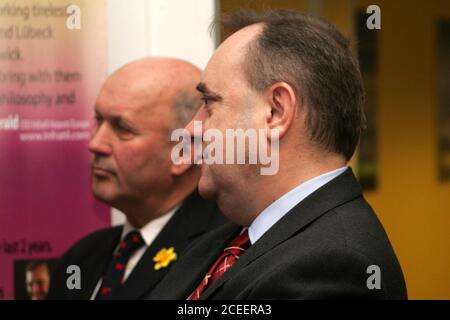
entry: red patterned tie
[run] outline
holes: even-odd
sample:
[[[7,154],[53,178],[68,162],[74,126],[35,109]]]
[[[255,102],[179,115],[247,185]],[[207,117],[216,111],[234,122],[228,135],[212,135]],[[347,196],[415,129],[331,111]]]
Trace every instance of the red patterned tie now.
[[[250,242],[248,234],[248,229],[247,229],[232,241],[228,247],[224,249],[224,251],[208,272],[201,282],[195,290],[186,300],[198,300],[203,292],[213,283],[229,269],[233,264],[245,251],[250,245]]]
[[[96,297],[96,300],[110,300],[112,297],[112,293],[122,285],[126,266],[131,255],[137,250],[145,244],[145,243],[139,231],[135,230],[128,233],[119,245],[118,251],[114,253],[113,258],[108,267],[105,274],[102,279],[102,284]]]

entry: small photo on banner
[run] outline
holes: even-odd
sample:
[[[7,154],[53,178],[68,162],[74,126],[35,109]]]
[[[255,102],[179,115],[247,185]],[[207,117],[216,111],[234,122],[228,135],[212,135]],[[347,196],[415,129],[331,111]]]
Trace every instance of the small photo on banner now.
[[[18,260],[14,262],[14,300],[46,300],[51,280],[51,274],[58,259],[33,259],[31,260]]]

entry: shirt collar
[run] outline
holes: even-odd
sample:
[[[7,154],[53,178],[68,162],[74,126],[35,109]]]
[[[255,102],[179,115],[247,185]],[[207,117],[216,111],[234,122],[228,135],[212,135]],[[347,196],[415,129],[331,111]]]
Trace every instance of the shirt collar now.
[[[344,172],[349,167],[343,167],[336,170],[331,171],[311,179],[299,185],[282,196],[261,212],[249,227],[249,237],[252,245],[266,232],[287,213],[294,207],[312,193],[338,176]]]
[[[137,230],[141,233],[146,246],[149,246],[160,232],[175,213],[181,205],[179,205],[167,213],[156,219],[152,220],[145,225],[139,229],[134,228],[127,219],[124,225],[121,237],[122,241],[124,238],[130,231]]]

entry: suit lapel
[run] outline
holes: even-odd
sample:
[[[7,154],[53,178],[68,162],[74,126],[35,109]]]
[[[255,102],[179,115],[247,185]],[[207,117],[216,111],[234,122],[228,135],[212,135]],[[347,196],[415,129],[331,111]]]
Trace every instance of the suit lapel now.
[[[117,299],[138,299],[157,284],[161,278],[165,275],[172,265],[173,261],[168,267],[157,270],[154,269],[155,262],[153,261],[153,257],[163,248],[167,249],[173,246],[177,255],[184,247],[187,240],[185,236],[182,232],[177,232],[175,228],[170,227],[168,228],[164,228],[158,236],[145,252],[144,254],[137,264],[127,280],[114,298]]]
[[[146,251],[136,266],[123,286],[114,297],[116,299],[138,299],[142,297],[154,288],[158,282],[162,279],[176,262],[174,261],[168,265],[168,267],[155,270],[153,258],[161,249],[174,247],[178,259],[182,252],[191,241],[208,230],[210,226],[210,219],[214,210],[218,210],[215,205],[200,198],[196,191],[189,197],[188,197],[180,208],[169,221]]]
[[[105,238],[105,240],[99,243],[98,246],[87,258],[84,262],[84,267],[81,271],[86,270],[82,275],[82,287],[85,290],[81,290],[81,297],[75,298],[78,299],[89,300],[96,286],[102,275],[102,273],[107,267],[113,255],[114,250],[119,242],[123,227],[117,227],[112,229],[111,230],[111,236]],[[70,294],[72,292],[77,293],[78,290],[70,290]]]
[[[158,287],[158,294],[152,294],[151,299],[160,299],[160,297],[179,300],[186,299],[195,289],[217,259],[222,254],[223,250],[227,245],[238,233],[243,227],[231,223],[227,223],[206,237],[211,241],[201,241],[191,249],[194,251],[202,252],[202,255],[188,255],[184,256],[180,265],[174,267],[177,271],[172,273],[173,277],[169,277],[169,281],[164,282],[163,286]]]
[[[326,212],[338,206],[361,196],[362,191],[360,186],[353,174],[352,170],[349,168],[342,174],[314,192],[298,204],[292,209],[270,229],[236,261],[234,265],[215,282],[202,294],[201,299],[206,299],[226,282],[234,276],[246,266],[254,261],[264,254],[303,229]]]

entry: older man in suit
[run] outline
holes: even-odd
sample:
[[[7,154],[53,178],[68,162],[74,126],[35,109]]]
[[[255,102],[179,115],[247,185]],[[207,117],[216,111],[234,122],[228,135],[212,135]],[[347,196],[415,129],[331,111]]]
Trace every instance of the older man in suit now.
[[[261,175],[262,163],[254,165],[223,165],[208,161],[203,164],[198,190],[203,196],[215,200],[223,213],[232,221],[207,235],[188,250],[185,256],[147,298],[154,299],[358,299],[405,299],[407,295],[402,271],[384,229],[362,194],[361,187],[347,164],[354,152],[364,125],[363,102],[363,88],[359,68],[346,38],[327,22],[298,12],[282,10],[261,13],[241,11],[225,18],[223,29],[232,33],[217,49],[203,73],[198,89],[202,93],[204,102],[188,128],[192,135],[203,140],[204,146],[212,143],[205,133],[212,128],[223,132],[228,129],[263,130],[266,149],[279,142],[279,171],[273,175]],[[195,130],[196,121],[202,121],[202,131]]]
[[[125,225],[97,231],[81,240],[63,256],[52,278],[49,299],[138,299],[147,294],[167,273],[187,245],[202,234],[225,221],[214,203],[203,200],[196,192],[200,169],[192,165],[171,162],[171,154],[173,143],[170,138],[172,130],[186,125],[200,106],[200,98],[194,87],[200,77],[200,70],[191,64],[180,60],[164,58],[146,58],[131,63],[121,68],[107,79],[98,96],[95,106],[96,127],[89,146],[92,157],[92,189],[96,198],[122,211],[127,216]],[[68,288],[66,270],[71,264],[81,268],[81,289]]]

